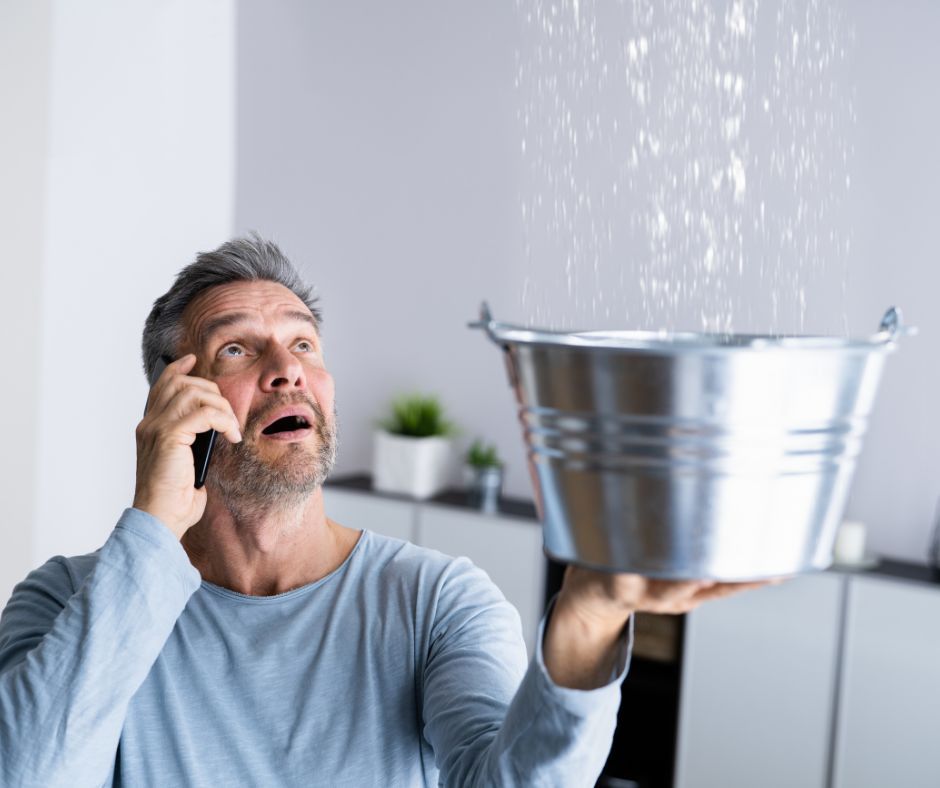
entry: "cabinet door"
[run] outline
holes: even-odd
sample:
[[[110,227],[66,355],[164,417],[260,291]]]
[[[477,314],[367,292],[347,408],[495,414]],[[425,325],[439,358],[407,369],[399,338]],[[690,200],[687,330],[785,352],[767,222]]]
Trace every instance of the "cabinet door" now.
[[[676,788],[774,788],[822,788],[827,784],[840,620],[844,578],[836,573],[798,577],[783,584],[708,603],[687,616],[681,693]]]
[[[323,490],[325,512],[328,517],[345,526],[357,529],[364,529],[388,536],[414,542],[417,504],[378,496],[372,493],[355,492],[333,487],[325,486]]]
[[[859,577],[851,579],[847,613],[842,682],[837,726],[834,788],[866,788],[870,786],[935,787],[940,784],[940,757],[938,743],[940,711],[940,589],[881,579]]]
[[[422,507],[418,530],[419,544],[453,556],[465,556],[486,572],[520,614],[526,646],[531,656],[539,623],[543,610],[545,561],[542,549],[542,534],[540,526],[532,521],[500,516],[491,516],[434,505]]]

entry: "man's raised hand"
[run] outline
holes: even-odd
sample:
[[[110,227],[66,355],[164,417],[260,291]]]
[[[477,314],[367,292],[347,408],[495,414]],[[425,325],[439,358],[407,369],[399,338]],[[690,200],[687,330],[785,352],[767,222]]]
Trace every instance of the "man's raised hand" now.
[[[150,391],[145,414],[136,430],[137,456],[137,477],[133,507],[154,515],[179,538],[201,518],[206,505],[206,488],[196,489],[192,445],[198,434],[214,429],[232,442],[242,441],[238,421],[230,404],[222,395],[214,382],[187,374],[195,367],[196,355],[189,354],[168,365]]]

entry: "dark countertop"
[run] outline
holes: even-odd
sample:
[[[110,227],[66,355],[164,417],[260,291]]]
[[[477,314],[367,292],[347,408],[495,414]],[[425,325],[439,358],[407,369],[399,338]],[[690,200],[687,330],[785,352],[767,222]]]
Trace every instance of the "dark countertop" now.
[[[449,506],[466,510],[478,511],[479,507],[475,504],[471,493],[461,489],[448,489],[429,499],[419,501],[408,496],[373,490],[370,474],[363,473],[339,476],[329,480],[326,486],[355,491],[366,492],[370,494],[395,500],[428,503]],[[528,519],[538,524],[536,509],[533,501],[511,497],[500,497],[498,504],[498,515]]]
[[[844,567],[836,567],[831,570],[863,577],[884,578],[930,585],[940,588],[940,571],[925,564],[884,557],[880,557],[877,565],[867,569],[851,570]]]
[[[882,557],[874,567],[855,570],[844,567],[836,567],[831,570],[856,576],[891,579],[930,585],[940,588],[940,571],[924,564]],[[367,493],[389,499],[418,502],[407,496],[386,493],[373,490],[370,474],[362,473],[339,476],[329,480],[326,486]],[[531,500],[508,497],[500,497],[498,514],[530,520],[535,524],[539,523],[535,506]],[[450,506],[470,511],[477,510],[470,493],[465,490],[449,489],[429,499],[419,502]]]

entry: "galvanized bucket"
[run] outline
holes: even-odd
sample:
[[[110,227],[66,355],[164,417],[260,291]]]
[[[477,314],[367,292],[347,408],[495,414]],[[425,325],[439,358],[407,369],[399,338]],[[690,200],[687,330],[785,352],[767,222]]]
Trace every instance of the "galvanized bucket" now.
[[[662,578],[705,578],[732,581],[784,576],[830,566],[831,554],[886,355],[904,332],[897,309],[888,310],[878,332],[867,339],[824,337],[632,332],[557,332],[496,323],[484,303],[480,320],[469,325],[482,329],[504,350],[510,382],[517,398],[547,553],[559,561]]]

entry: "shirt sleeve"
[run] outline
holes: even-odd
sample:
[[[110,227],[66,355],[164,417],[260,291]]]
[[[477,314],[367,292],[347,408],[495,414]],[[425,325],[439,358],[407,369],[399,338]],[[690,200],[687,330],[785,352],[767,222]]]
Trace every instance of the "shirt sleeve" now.
[[[423,679],[424,733],[433,748],[442,786],[593,786],[606,763],[616,724],[621,684],[627,673],[632,642],[632,619],[622,638],[616,673],[607,685],[589,691],[556,686],[546,670],[542,654],[542,640],[551,609],[540,624],[535,654],[527,667],[519,616],[486,575],[464,559],[458,559],[440,588],[430,649]]]
[[[0,618],[0,784],[12,786],[102,785],[111,771],[129,701],[145,679],[192,593],[199,587],[200,577],[176,537],[158,520],[139,510],[127,509],[99,552],[93,568],[79,585],[67,560],[57,556],[29,574],[15,589]]]

